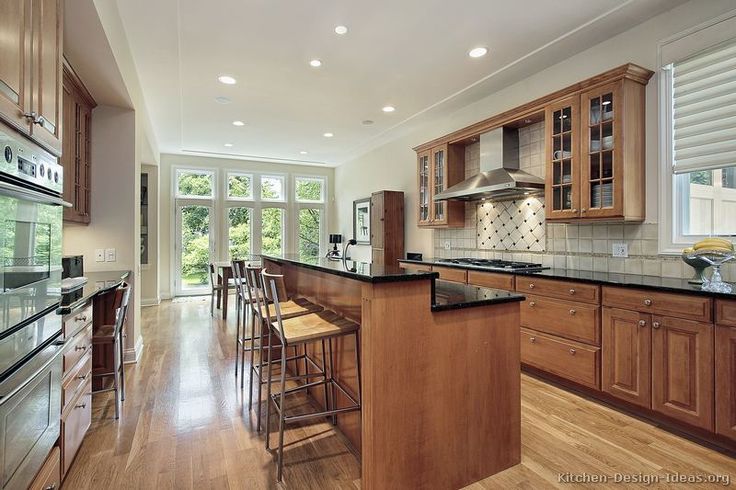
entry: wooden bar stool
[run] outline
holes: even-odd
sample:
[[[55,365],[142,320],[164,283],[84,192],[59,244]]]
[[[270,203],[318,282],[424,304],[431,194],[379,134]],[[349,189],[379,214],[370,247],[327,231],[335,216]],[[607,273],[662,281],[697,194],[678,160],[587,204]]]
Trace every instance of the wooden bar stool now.
[[[119,419],[120,411],[120,403],[125,400],[125,388],[123,354],[123,340],[124,336],[123,329],[127,316],[131,288],[128,284],[122,283],[115,292],[114,304],[115,310],[115,321],[113,325],[104,325],[97,328],[93,334],[93,348],[106,345],[112,346],[114,354],[113,371],[103,372],[92,372],[92,379],[112,377],[113,381],[112,387],[93,391],[94,394],[113,391],[115,398],[115,419]]]
[[[263,300],[256,294],[259,307],[265,308],[269,331],[267,389],[268,414],[266,424],[266,449],[270,451],[270,408],[272,403],[279,417],[278,429],[279,433],[277,453],[277,482],[282,481],[284,434],[285,424],[313,418],[331,417],[334,424],[337,414],[360,410],[361,406],[361,383],[359,343],[359,325],[329,310],[291,318],[284,318],[279,299],[283,293],[283,275],[268,274],[264,269],[262,273],[264,290],[270,291],[273,304]],[[355,334],[358,387],[357,400],[334,377],[332,343],[332,339]],[[321,342],[322,352],[322,368],[313,363],[320,371],[309,374],[299,376],[307,381],[293,388],[286,389],[288,359],[282,354],[290,347],[303,347],[307,361],[312,361],[306,354],[307,344]],[[297,415],[286,415],[286,396],[315,386],[324,386],[325,410]],[[272,395],[272,377],[271,340],[276,335],[282,346],[279,392]],[[339,390],[352,403],[349,407],[337,408],[336,404],[335,389]],[[327,354],[329,369],[325,367],[325,344],[328,344]],[[310,382],[309,378],[321,377],[321,380]],[[270,315],[273,308],[274,316]]]
[[[261,267],[246,267],[246,274],[245,289],[249,296],[249,301],[253,309],[254,319],[251,330],[251,338],[259,340],[252,350],[250,359],[251,371],[249,385],[249,408],[252,408],[252,398],[254,377],[258,380],[257,390],[258,394],[257,419],[257,432],[261,431],[261,410],[262,386],[269,381],[264,380],[263,371],[267,365],[264,354],[266,347],[266,335],[270,338],[266,311],[263,307],[263,302],[269,302],[273,300],[266,295],[263,287],[261,275],[262,271]],[[280,305],[284,316],[290,318],[296,317],[322,311],[322,307],[302,298],[288,299],[283,281],[280,286],[282,301]],[[296,361],[298,369],[298,361],[302,359],[305,363],[309,362],[305,353],[300,355],[295,346],[293,355],[287,361]],[[282,356],[287,356],[286,351],[281,345],[269,345],[269,349],[282,349]],[[303,378],[297,370],[297,374],[289,379]],[[244,363],[244,357],[241,361],[241,374]],[[255,356],[256,349],[259,355],[256,363]]]

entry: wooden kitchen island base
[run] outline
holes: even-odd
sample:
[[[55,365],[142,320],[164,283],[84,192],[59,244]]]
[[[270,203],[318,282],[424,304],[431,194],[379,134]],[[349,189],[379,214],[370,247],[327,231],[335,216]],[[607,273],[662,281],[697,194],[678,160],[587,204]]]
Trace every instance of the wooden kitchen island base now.
[[[504,293],[493,302],[491,289],[474,301],[449,298],[461,304],[439,306],[436,299],[441,293],[432,272],[409,272],[396,268],[382,268],[378,271],[340,271],[330,264],[321,270],[318,264],[300,264],[296,260],[268,258],[264,265],[271,272],[283,272],[290,294],[305,297],[361,323],[362,412],[338,416],[338,426],[360,454],[362,467],[361,486],[365,489],[457,489],[520,463],[520,394],[519,297]],[[358,391],[353,346],[346,340],[337,343],[334,354],[335,376],[352,391]],[[309,349],[310,356],[317,357],[316,349]],[[366,263],[351,267],[369,267]]]

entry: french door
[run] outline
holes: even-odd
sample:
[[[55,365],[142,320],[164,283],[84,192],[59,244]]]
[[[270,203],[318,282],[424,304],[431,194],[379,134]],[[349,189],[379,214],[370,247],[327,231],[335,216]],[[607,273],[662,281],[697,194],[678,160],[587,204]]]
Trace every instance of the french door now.
[[[210,291],[209,264],[214,255],[215,246],[213,232],[215,227],[213,206],[209,204],[178,204],[176,208],[176,246],[175,290],[177,295],[202,294]]]

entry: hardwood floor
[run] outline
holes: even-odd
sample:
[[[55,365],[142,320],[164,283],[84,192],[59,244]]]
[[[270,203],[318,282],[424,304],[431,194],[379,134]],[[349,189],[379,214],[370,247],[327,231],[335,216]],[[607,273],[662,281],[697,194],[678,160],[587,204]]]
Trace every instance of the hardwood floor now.
[[[127,366],[127,395],[119,422],[113,419],[114,407],[109,395],[96,395],[93,404],[93,424],[65,482],[64,489],[174,488],[179,489],[360,488],[360,464],[341,437],[328,422],[289,428],[286,438],[284,485],[275,484],[275,466],[271,455],[265,451],[262,437],[255,433],[254,416],[247,411],[247,394],[242,394],[234,375],[234,310],[227,321],[210,317],[208,300],[191,300],[142,309],[144,349],[140,364]],[[469,487],[473,489],[562,488],[573,485],[559,480],[560,473],[658,475],[676,472],[685,475],[707,474],[730,475],[731,486],[736,484],[736,460],[529,377],[522,377],[522,464]],[[643,488],[642,484],[630,485],[609,483],[596,487]],[[724,488],[723,484],[687,485],[687,488]],[[659,483],[646,488],[674,488],[671,484]]]

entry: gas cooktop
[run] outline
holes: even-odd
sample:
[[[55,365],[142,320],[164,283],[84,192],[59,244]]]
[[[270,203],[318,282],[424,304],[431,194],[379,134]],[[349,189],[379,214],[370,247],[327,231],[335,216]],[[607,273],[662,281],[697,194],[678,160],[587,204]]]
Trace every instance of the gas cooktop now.
[[[517,271],[524,272],[532,272],[550,269],[547,267],[543,267],[542,264],[535,263],[511,261],[496,259],[466,258],[456,258],[454,259],[439,259],[438,262],[461,265],[471,265],[477,267],[485,268],[491,270]]]

